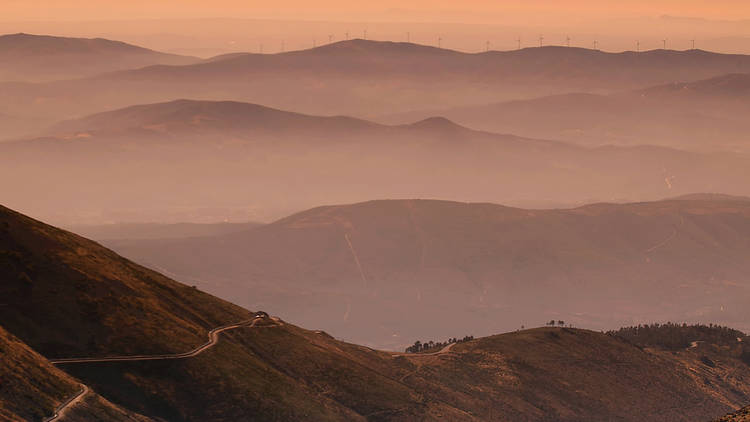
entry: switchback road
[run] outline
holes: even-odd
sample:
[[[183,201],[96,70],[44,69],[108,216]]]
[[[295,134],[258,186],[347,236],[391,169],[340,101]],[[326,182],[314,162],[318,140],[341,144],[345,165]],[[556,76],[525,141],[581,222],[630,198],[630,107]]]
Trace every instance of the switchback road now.
[[[256,316],[254,319],[240,322],[215,328],[208,332],[208,342],[188,352],[173,354],[120,356],[106,357],[78,358],[50,359],[50,363],[57,365],[64,364],[106,362],[137,361],[179,359],[194,357],[215,346],[218,342],[220,333],[230,330],[243,327],[251,328],[256,327],[257,323],[265,318]],[[44,419],[43,422],[49,422],[61,419],[69,409],[81,402],[88,392],[90,391],[88,387],[82,384],[82,390],[64,402],[56,408],[52,416]],[[282,326],[285,324],[275,317],[269,317],[275,324],[270,326],[260,326],[256,328]]]

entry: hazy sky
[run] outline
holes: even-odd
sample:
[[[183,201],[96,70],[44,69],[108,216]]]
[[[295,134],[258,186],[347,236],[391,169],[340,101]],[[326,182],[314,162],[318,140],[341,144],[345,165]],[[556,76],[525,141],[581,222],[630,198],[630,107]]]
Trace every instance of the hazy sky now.
[[[199,17],[262,17],[356,19],[376,19],[406,17],[410,19],[442,19],[475,22],[531,16],[554,16],[561,19],[584,18],[668,15],[702,17],[714,19],[741,19],[750,18],[750,3],[746,0],[626,0],[528,0],[518,1],[474,0],[458,3],[453,0],[381,0],[377,2],[342,0],[297,0],[275,1],[235,0],[105,0],[2,0],[2,21],[34,19],[59,20],[131,18]]]

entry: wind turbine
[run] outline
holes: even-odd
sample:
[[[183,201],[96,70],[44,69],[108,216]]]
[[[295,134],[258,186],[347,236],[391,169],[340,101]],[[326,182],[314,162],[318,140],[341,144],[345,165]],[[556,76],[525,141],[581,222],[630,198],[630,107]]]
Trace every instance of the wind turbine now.
[[[348,40],[349,40],[349,34],[348,30],[345,34],[345,39]]]
[[[543,42],[544,38],[541,34],[539,37],[539,46],[541,47],[543,46]]]
[[[364,29],[363,34],[363,39],[366,40],[367,40],[367,29]]]
[[[489,52],[490,46],[490,42],[488,41],[486,41],[486,52]]]
[[[695,39],[693,39],[691,40],[692,46],[692,50],[695,50]]]
[[[566,36],[566,43],[567,47],[570,47],[570,43],[571,39],[569,36]]]
[[[518,45],[517,49],[520,50],[521,48],[521,39],[519,36],[516,41],[517,41],[517,45]]]
[[[594,50],[598,50],[598,40],[594,40]]]
[[[334,36],[330,34],[328,35],[329,43],[329,44],[332,43],[333,37]]]
[[[438,48],[441,48],[442,40],[442,38],[440,37],[438,37]]]
[[[408,32],[406,33],[407,37],[407,43],[410,43],[410,32]]]
[[[663,49],[666,50],[666,45],[667,39],[664,39],[662,40],[663,44]]]
[[[637,45],[637,52],[640,52],[640,42],[638,39],[636,43]]]

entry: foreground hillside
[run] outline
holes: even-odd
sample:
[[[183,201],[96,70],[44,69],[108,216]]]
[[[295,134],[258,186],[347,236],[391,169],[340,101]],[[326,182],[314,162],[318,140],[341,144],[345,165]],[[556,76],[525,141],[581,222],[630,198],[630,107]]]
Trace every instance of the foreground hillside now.
[[[320,204],[320,197],[332,203],[351,203],[376,198],[442,198],[454,200],[518,203],[532,200],[572,204],[624,198],[647,200],[695,192],[721,191],[739,195],[750,195],[746,174],[750,164],[750,155],[734,153],[695,153],[653,146],[585,148],[564,143],[470,130],[443,118],[431,118],[404,125],[388,126],[348,117],[312,116],[238,102],[181,100],[165,103],[142,105],[98,114],[56,125],[46,137],[0,144],[0,187],[8,204],[23,211],[68,225],[83,220],[89,224],[127,217],[126,221],[144,222],[178,214],[187,209],[247,209],[244,221],[262,219],[268,221]],[[219,211],[212,221],[222,221],[226,216]],[[14,188],[18,180],[23,180],[25,189]]]
[[[380,347],[403,347],[417,337],[446,338],[468,334],[485,335],[560,318],[584,327],[613,328],[634,323],[669,320],[719,322],[747,330],[750,263],[750,202],[740,198],[700,195],[684,199],[630,204],[596,204],[573,209],[529,210],[494,205],[421,200],[374,201],[356,204],[315,208],[250,231],[181,240],[116,241],[108,243],[125,256],[165,270],[218,295],[247,306],[268,308],[292,321],[330,330],[334,335]]]
[[[262,318],[252,325],[223,333],[220,342],[204,352],[185,359],[61,364],[61,368],[113,403],[146,415],[172,421],[219,421],[228,420],[273,421],[402,421],[425,420],[478,421],[599,421],[603,419],[631,421],[672,421],[709,419],[733,410],[750,400],[750,389],[741,381],[750,375],[750,368],[721,347],[679,351],[647,349],[610,335],[577,329],[549,328],[523,331],[469,341],[433,355],[392,354],[338,341],[324,332],[303,330],[280,320]],[[5,306],[0,307],[0,317],[8,330],[47,356],[108,356],[189,350],[201,343],[210,324],[220,324],[230,318],[247,318],[248,312],[146,270],[87,240],[2,208],[0,223],[1,277]],[[15,370],[8,375],[13,381],[0,397],[30,396],[46,407],[75,390],[75,383],[55,369],[47,370],[62,380],[31,392]],[[23,364],[25,357],[7,353],[11,365]],[[4,399],[3,412],[18,411]],[[49,367],[39,355],[37,370]],[[90,308],[98,311],[97,318],[87,318]],[[70,411],[81,412],[87,408],[77,406]],[[22,356],[36,356],[26,348]],[[41,293],[55,289],[51,297]],[[708,356],[713,365],[703,364]],[[23,311],[33,304],[33,312]]]
[[[46,359],[35,352],[12,335],[0,327],[0,379],[2,383],[0,390],[0,419],[9,422],[38,421],[53,415],[53,410],[80,391],[81,384],[63,371],[54,367]],[[82,402],[73,409],[66,412],[67,420],[85,422],[92,422],[104,420],[116,422],[147,422],[152,420],[125,410],[105,400],[92,391],[88,391],[83,398]]]

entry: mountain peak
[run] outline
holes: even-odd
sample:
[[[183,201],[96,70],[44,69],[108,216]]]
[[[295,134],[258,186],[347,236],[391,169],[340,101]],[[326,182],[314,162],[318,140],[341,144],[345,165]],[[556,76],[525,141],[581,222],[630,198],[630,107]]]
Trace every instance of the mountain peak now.
[[[454,122],[453,121],[441,116],[433,116],[408,125],[407,126],[415,129],[440,132],[449,131],[468,131],[471,130]]]

